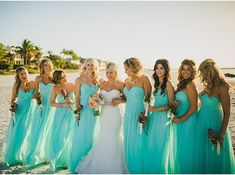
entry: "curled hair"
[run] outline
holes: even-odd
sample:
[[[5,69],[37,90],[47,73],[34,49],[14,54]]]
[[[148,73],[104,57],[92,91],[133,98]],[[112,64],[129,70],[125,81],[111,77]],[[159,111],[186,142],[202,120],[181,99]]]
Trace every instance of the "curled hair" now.
[[[195,79],[196,75],[196,65],[194,61],[190,59],[186,59],[182,61],[180,67],[178,71],[178,79],[179,83],[177,85],[177,90],[176,90],[177,92],[186,88],[187,84],[191,82]],[[188,79],[184,79],[182,75],[183,66],[184,66],[186,65],[188,66],[191,73],[191,75]]]
[[[17,68],[16,68],[15,83],[14,83],[16,87],[16,95],[18,93],[21,82],[20,78],[20,74],[24,69],[28,75],[28,72],[26,68],[22,66],[21,66]]]
[[[45,74],[44,67],[44,63],[48,62],[47,63],[51,66],[53,72],[53,64],[50,59],[46,58],[45,58],[43,59],[42,59],[39,66],[40,74],[40,75],[44,75]]]
[[[115,78],[118,78],[118,66],[114,63],[111,62],[107,64],[106,69],[110,69],[115,72],[116,72],[117,77]]]
[[[225,86],[228,90],[230,89],[230,85],[226,82],[224,75],[219,69],[216,65],[214,61],[213,60],[209,58],[210,59],[206,59],[200,64],[199,69],[199,77],[201,77],[201,80],[204,85],[209,92],[210,96],[212,94],[212,90],[215,86],[219,86],[221,85]]]
[[[97,60],[92,58],[87,58],[89,59],[86,59],[84,64],[80,73],[81,75],[85,75],[84,74],[86,70],[86,66],[88,62],[92,62],[94,66],[94,70],[92,74],[92,78],[95,84],[98,85],[99,85],[99,75],[98,62]]]
[[[53,83],[56,85],[60,84],[61,79],[63,78],[62,75],[64,74],[65,76],[65,72],[62,70],[55,70],[53,74],[52,84]]]
[[[156,93],[159,88],[160,83],[159,78],[157,75],[156,71],[158,63],[159,64],[161,64],[165,70],[165,74],[163,80],[163,81],[160,87],[161,91],[161,94],[165,93],[166,85],[169,78],[170,80],[170,68],[168,60],[164,59],[159,59],[157,60],[156,61],[154,67],[154,74],[153,72],[152,77],[154,80],[154,89],[155,87],[154,93]]]
[[[125,60],[123,64],[127,66],[130,70],[136,74],[139,74],[143,69],[143,67],[139,59],[137,58],[132,57],[130,58]]]

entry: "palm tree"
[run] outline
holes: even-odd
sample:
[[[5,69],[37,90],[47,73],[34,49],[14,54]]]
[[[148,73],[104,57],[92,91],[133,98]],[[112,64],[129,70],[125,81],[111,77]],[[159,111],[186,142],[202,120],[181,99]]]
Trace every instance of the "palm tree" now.
[[[62,54],[71,56],[73,60],[79,60],[82,58],[76,54],[75,51],[71,50],[62,49],[64,50],[61,52]]]
[[[40,59],[42,55],[42,50],[41,52],[42,49],[38,46],[34,46],[34,48],[31,52],[33,58],[34,56],[34,61],[33,59],[34,63],[36,63],[37,64],[39,59]]]
[[[21,55],[24,60],[24,65],[29,65],[30,63],[30,59],[32,58],[32,54],[34,50],[34,46],[32,42],[30,40],[24,39],[21,46],[17,46],[16,48],[18,53]]]

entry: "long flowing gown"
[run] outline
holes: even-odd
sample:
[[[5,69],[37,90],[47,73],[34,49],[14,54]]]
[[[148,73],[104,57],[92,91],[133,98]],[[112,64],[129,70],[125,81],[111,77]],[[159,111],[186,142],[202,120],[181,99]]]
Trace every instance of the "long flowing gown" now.
[[[148,173],[161,174],[169,173],[168,168],[170,165],[170,148],[171,143],[170,136],[171,126],[166,124],[169,121],[168,116],[168,111],[158,111],[156,112],[152,112],[149,118],[148,117],[149,123],[149,127],[148,131],[147,144],[144,159],[144,173]],[[161,94],[161,89],[159,89],[154,96],[154,106],[157,107],[168,105],[169,101],[167,92],[165,90],[165,93]]]
[[[53,85],[52,83],[45,84],[41,82],[39,84],[39,91],[42,98],[42,105],[40,106],[37,105],[37,108],[34,113],[32,120],[31,125],[27,134],[27,136],[24,142],[24,164],[31,165],[33,165],[41,163],[47,161],[49,161],[50,145],[50,141],[48,135],[50,134],[48,134],[51,129],[52,122],[54,116],[55,108],[51,107],[50,102],[51,93]]]
[[[235,173],[235,163],[234,154],[232,146],[230,134],[227,128],[223,144],[221,150],[217,154],[217,147],[218,146],[214,145],[214,150],[212,145],[208,137],[208,130],[209,128],[213,129],[217,136],[219,134],[222,124],[222,120],[223,114],[220,99],[216,97],[209,97],[208,94],[203,94],[205,95],[200,96],[201,103],[201,107],[198,113],[198,117],[196,133],[196,140],[195,163],[195,173],[201,173],[201,174],[205,173],[220,174],[220,173],[225,174],[231,174]]]
[[[36,103],[32,102],[32,98],[35,92],[35,90],[31,89],[29,91],[25,92],[20,89],[19,89],[17,97],[17,109],[15,115],[15,120],[12,116],[6,133],[6,137],[3,146],[3,158],[5,162],[9,165],[12,165],[17,164],[22,162],[21,154],[21,150],[24,139],[25,138],[28,127],[27,122],[28,124],[29,111],[34,109],[31,108],[35,108],[36,104]]]
[[[94,109],[90,108],[89,104],[88,106],[89,99],[92,95],[98,91],[98,87],[97,85],[89,86],[90,85],[83,83],[85,84],[81,84],[80,99],[80,104],[84,106],[80,113],[80,117],[79,126],[75,121],[73,128],[73,133],[71,137],[70,144],[71,147],[69,148],[70,152],[68,167],[71,173],[75,173],[75,170],[82,157],[86,156],[92,147],[94,143],[96,135],[98,132],[99,128],[97,124],[98,118],[98,117],[94,115]]]
[[[129,90],[126,86],[124,89],[124,93],[127,99],[126,104],[124,118],[124,153],[125,157],[124,159],[129,173],[143,173],[143,165],[144,151],[146,140],[146,133],[144,132],[143,131],[141,135],[139,132],[138,121],[138,117],[141,112],[144,112],[144,89],[140,87],[135,86],[130,89]]]
[[[119,106],[114,106],[107,104],[102,106],[101,114],[100,119],[100,133],[94,145],[86,157],[82,160],[80,162],[76,169],[76,172],[81,173],[90,173],[107,174],[105,173],[114,174],[120,174],[124,173],[123,158],[123,138],[121,134],[121,115],[120,111]],[[120,92],[114,88],[113,90],[109,91],[102,90],[101,93],[103,96],[106,103],[111,103],[112,99],[120,96]]]
[[[195,134],[196,130],[197,112],[194,112],[188,119],[183,122],[175,124],[174,125],[173,147],[174,165],[173,169],[173,173],[179,174],[188,173],[188,174],[193,173],[194,160],[195,152]],[[185,92],[181,91],[180,91],[176,93],[175,98],[179,103],[179,104],[176,111],[177,112],[176,117],[181,117],[187,112],[190,107],[190,105],[188,97]]]
[[[72,106],[75,104],[70,104],[71,108],[70,109],[66,108],[56,108],[54,116],[54,119],[52,123],[50,137],[50,151],[49,155],[50,163],[51,166],[53,171],[54,171],[58,168],[64,167],[63,168],[67,167],[69,154],[69,143],[70,135],[72,131],[72,126],[75,122],[75,117],[73,109],[76,108]],[[56,99],[57,103],[64,103],[66,102],[64,98],[61,94],[57,94]],[[74,93],[70,93],[67,97],[73,100],[74,100]]]

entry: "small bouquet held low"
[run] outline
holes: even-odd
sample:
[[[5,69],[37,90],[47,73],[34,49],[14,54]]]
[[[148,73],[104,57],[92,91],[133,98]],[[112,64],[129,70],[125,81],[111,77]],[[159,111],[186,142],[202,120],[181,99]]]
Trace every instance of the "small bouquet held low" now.
[[[39,93],[36,97],[37,103],[40,108],[41,112],[41,118],[42,116],[42,106],[43,102],[41,94]]]
[[[16,122],[16,119],[15,114],[17,110],[17,104],[14,100],[13,102],[11,102],[10,110],[12,115],[13,124],[13,128]]]
[[[102,105],[106,104],[105,103],[103,95],[99,93],[94,93],[96,94],[93,94],[90,98],[88,103],[91,109],[92,108],[94,110],[94,114],[95,116],[99,116],[100,114],[99,106]]]
[[[83,109],[83,105],[79,105],[75,111],[74,112],[75,115],[77,120],[77,124],[79,125],[80,115],[81,110]]]
[[[148,97],[144,99],[144,112],[141,112],[138,117],[138,123],[139,121],[138,126],[139,135],[140,134],[142,134],[143,129],[147,121],[148,110],[149,104],[150,106],[151,99],[152,98]]]
[[[220,142],[217,140],[216,135],[213,129],[209,128],[208,131],[208,136],[210,141],[212,145],[212,149],[213,151],[216,144],[217,150],[217,154],[220,155],[221,147]]]
[[[172,121],[176,114],[176,107],[173,103],[169,103],[168,105],[169,109],[167,115],[167,116],[169,120],[170,121],[166,122],[166,126],[167,125],[173,124]]]

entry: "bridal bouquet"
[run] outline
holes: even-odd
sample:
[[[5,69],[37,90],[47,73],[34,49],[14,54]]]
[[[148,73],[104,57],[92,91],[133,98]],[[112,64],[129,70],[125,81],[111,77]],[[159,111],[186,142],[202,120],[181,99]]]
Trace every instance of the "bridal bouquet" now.
[[[79,105],[75,111],[74,112],[75,115],[77,120],[77,124],[79,125],[80,115],[81,110],[83,109],[83,105]]]
[[[148,108],[150,104],[151,98],[149,97],[150,98],[145,98],[144,101],[144,109],[145,111],[140,113],[138,117],[138,123],[139,121],[138,126],[139,134],[142,134],[143,129],[147,121],[148,109]]]
[[[176,114],[176,107],[173,103],[169,103],[168,105],[169,109],[167,115],[167,116],[169,120],[166,124],[167,125],[173,124],[172,121]]]
[[[43,103],[41,94],[39,93],[37,97],[36,95],[36,100],[38,105],[40,108],[41,114],[41,118],[42,116],[42,105]]]
[[[13,124],[13,128],[16,122],[16,119],[15,114],[17,110],[17,103],[13,101],[11,104],[10,109],[12,116]]]
[[[214,150],[214,145],[216,145],[217,149],[217,154],[219,155],[220,154],[220,150],[221,150],[219,141],[216,139],[216,135],[214,131],[212,130],[214,129],[209,128],[208,131],[208,136],[210,141],[212,145],[212,150]]]
[[[38,104],[41,109],[42,107],[42,103],[43,103],[41,94],[39,93],[37,97],[36,96],[37,104]]]
[[[99,107],[100,105],[104,105],[105,103],[103,95],[99,93],[94,93],[96,94],[93,94],[90,98],[88,103],[90,107],[90,108],[94,109],[94,114],[95,116],[99,116],[100,114]]]

